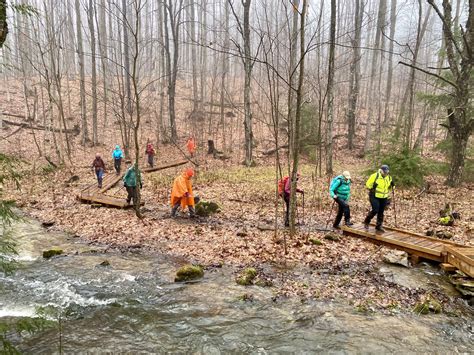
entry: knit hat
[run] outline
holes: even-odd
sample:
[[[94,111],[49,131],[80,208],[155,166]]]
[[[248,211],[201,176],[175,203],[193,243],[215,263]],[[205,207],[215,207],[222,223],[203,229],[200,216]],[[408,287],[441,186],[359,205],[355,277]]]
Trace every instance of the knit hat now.
[[[385,173],[388,173],[389,171],[389,166],[387,165],[382,165],[380,169]]]
[[[341,174],[347,179],[350,180],[351,178],[350,172],[349,171],[345,171]]]
[[[187,177],[189,178],[194,176],[194,170],[191,168],[187,168],[185,171]]]

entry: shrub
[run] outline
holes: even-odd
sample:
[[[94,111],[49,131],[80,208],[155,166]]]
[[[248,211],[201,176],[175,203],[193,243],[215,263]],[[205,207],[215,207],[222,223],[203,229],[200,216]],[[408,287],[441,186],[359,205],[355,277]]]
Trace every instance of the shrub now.
[[[424,181],[424,177],[427,173],[426,167],[422,160],[421,156],[417,152],[413,151],[401,150],[403,151],[394,151],[383,154],[376,159],[378,165],[366,172],[369,174],[373,173],[374,168],[377,168],[384,164],[388,165],[390,169],[390,173],[396,186],[406,186],[404,187],[418,186],[422,185]]]

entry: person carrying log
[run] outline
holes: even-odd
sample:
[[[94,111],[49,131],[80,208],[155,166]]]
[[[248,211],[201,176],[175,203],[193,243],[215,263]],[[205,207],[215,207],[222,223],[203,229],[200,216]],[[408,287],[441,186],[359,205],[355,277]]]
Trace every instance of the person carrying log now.
[[[126,161],[127,170],[123,177],[123,181],[127,191],[127,196],[126,200],[127,204],[131,204],[130,203],[133,198],[133,205],[135,206],[137,202],[137,185],[138,181],[141,189],[142,187],[142,181],[140,172],[136,164],[132,165],[131,160]],[[137,179],[137,175],[140,175],[140,180]]]
[[[98,186],[98,188],[102,188],[102,183],[103,177],[105,170],[105,164],[99,153],[96,153],[96,156],[92,164],[92,168],[97,178]]]
[[[150,142],[148,142],[146,146],[146,149],[145,154],[147,155],[148,159],[148,163],[151,168],[154,166],[154,162],[155,150],[152,143]]]
[[[189,136],[188,140],[187,138],[186,146],[189,153],[191,157],[195,157],[194,156],[196,149],[196,144],[194,138],[191,136]]]
[[[340,228],[339,224],[340,224],[343,214],[346,227],[354,225],[351,221],[349,204],[348,202],[350,197],[351,183],[351,177],[349,171],[345,171],[340,175],[336,176],[331,182],[329,191],[331,197],[338,205],[338,212],[335,219],[333,224],[333,228],[338,229]]]
[[[389,167],[386,165],[382,165],[378,171],[372,174],[366,182],[366,186],[369,190],[369,198],[371,205],[371,210],[364,220],[364,226],[368,231],[370,222],[375,215],[377,214],[376,231],[382,233],[386,231],[382,228],[384,217],[384,211],[390,202],[390,198],[389,194],[390,190],[393,190],[394,186],[392,178],[389,174]]]
[[[114,160],[114,167],[117,175],[119,175],[121,170],[121,162],[124,156],[122,150],[121,150],[119,145],[116,145],[114,150],[112,154],[112,156]]]
[[[289,218],[290,202],[291,180],[289,176],[286,176],[279,180],[278,184],[278,188],[279,196],[283,198],[285,202],[286,207],[285,216],[285,227],[289,227]],[[301,194],[304,195],[304,190],[297,188],[296,187],[296,192]],[[298,182],[300,175],[298,172],[297,175],[296,181]]]
[[[176,177],[173,183],[170,201],[171,207],[171,217],[176,217],[176,214],[179,207],[184,211],[187,205],[189,212],[189,216],[194,219],[195,213],[194,207],[195,203],[192,188],[192,179],[194,175],[194,170],[191,168],[187,168],[183,173]]]

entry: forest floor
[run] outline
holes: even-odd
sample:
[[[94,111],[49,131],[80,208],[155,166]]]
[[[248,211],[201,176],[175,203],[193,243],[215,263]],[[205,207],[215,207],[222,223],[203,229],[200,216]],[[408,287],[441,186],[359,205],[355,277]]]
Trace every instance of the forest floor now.
[[[201,145],[197,158],[199,164],[193,184],[196,195],[219,204],[221,211],[211,217],[192,220],[184,215],[175,219],[170,219],[169,198],[173,179],[184,167],[177,167],[145,175],[142,193],[144,219],[138,219],[132,209],[99,208],[79,202],[76,197],[82,189],[96,182],[90,167],[96,151],[101,152],[108,167],[107,173],[112,174],[111,152],[115,144],[112,137],[106,145],[95,147],[80,147],[76,142],[72,159],[74,167],[51,168],[46,161],[37,158],[31,131],[25,129],[2,142],[2,152],[21,158],[21,191],[9,186],[4,197],[12,199],[29,215],[42,221],[54,224],[51,228],[63,230],[95,244],[105,245],[125,252],[131,248],[145,252],[161,253],[208,268],[219,267],[224,264],[234,266],[236,274],[246,267],[256,267],[263,279],[270,281],[277,297],[296,297],[340,300],[362,310],[370,309],[386,312],[412,309],[417,302],[428,297],[436,297],[447,311],[456,313],[464,303],[441,288],[408,287],[395,282],[380,271],[383,256],[388,250],[351,237],[341,236],[340,241],[331,241],[324,238],[326,232],[316,231],[318,227],[331,226],[332,222],[326,223],[333,203],[328,194],[329,177],[315,177],[313,164],[302,162],[299,187],[305,190],[305,206],[298,200],[298,234],[291,238],[282,224],[284,209],[282,201],[278,201],[278,232],[271,230],[275,220],[275,158],[258,155],[256,168],[246,168],[239,165],[240,156],[225,161],[212,159]],[[432,176],[427,178],[430,184],[429,190],[411,189],[398,189],[396,199],[397,227],[423,234],[430,229],[450,231],[454,237],[450,240],[474,246],[474,211],[472,207],[474,184],[464,184],[456,188],[448,188],[443,185],[444,177]],[[353,178],[351,205],[352,221],[361,223],[369,208],[365,186],[366,170],[371,161],[353,157],[352,153],[339,146],[337,150],[335,171],[349,170]],[[462,218],[452,227],[438,226],[439,211],[447,202],[454,203]],[[175,147],[159,145],[156,159],[156,164],[184,158]],[[125,199],[125,190],[119,184],[107,193]],[[386,226],[395,226],[393,205],[386,213]],[[71,183],[67,181],[75,174],[80,180]],[[287,239],[287,254],[284,253],[283,237]],[[308,239],[317,239],[322,243],[316,246]]]

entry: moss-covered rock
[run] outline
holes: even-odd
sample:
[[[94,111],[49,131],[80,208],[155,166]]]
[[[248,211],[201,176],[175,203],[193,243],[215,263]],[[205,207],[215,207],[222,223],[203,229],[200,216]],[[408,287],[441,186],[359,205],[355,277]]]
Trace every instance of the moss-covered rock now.
[[[257,271],[253,268],[247,268],[237,277],[236,282],[238,284],[243,286],[247,286],[253,284],[253,282],[257,275]]]
[[[43,251],[43,258],[48,259],[54,256],[63,254],[63,250],[58,248],[54,248],[52,249]]]
[[[204,272],[202,267],[197,265],[192,265],[188,264],[183,266],[177,270],[175,279],[173,280],[176,282],[182,282],[189,281],[201,278],[204,276]]]
[[[323,237],[327,240],[334,241],[339,241],[341,239],[340,235],[334,232],[330,232],[328,233]]]
[[[110,266],[110,262],[107,260],[105,260],[99,264],[100,265],[97,266],[106,267]]]
[[[414,308],[413,311],[418,314],[427,314],[431,312],[436,314],[442,312],[442,307],[440,302],[431,297],[427,297],[426,299],[417,303]]]
[[[211,215],[212,214],[220,212],[220,208],[218,204],[214,202],[205,201],[201,201],[195,205],[195,211],[196,215],[203,217],[207,217]]]
[[[318,239],[314,238],[310,238],[309,241],[311,244],[316,245],[322,245],[322,242]]]

